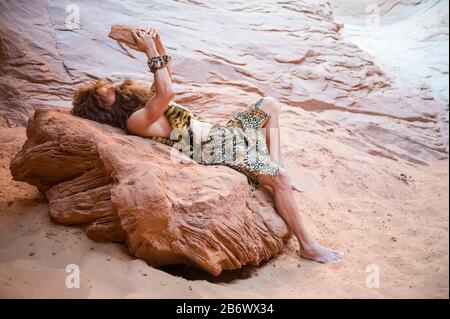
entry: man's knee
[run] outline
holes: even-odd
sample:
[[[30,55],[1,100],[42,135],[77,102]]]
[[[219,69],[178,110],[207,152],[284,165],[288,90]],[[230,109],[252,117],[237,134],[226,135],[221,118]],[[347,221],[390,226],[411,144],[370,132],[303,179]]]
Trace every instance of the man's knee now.
[[[261,104],[261,109],[270,114],[275,114],[279,112],[280,108],[280,106],[278,102],[273,98],[269,96],[265,96],[267,97],[263,97]]]
[[[289,188],[289,177],[285,170],[284,169],[280,169],[278,173],[275,175],[274,180],[274,186],[277,188]]]

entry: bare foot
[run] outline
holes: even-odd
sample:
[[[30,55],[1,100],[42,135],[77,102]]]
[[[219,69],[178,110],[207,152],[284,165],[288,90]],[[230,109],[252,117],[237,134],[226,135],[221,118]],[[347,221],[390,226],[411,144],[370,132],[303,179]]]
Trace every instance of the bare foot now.
[[[322,246],[315,242],[313,242],[306,245],[301,245],[301,250],[300,254],[303,258],[307,259],[321,263],[327,263],[342,258],[344,254],[340,252],[330,250]]]

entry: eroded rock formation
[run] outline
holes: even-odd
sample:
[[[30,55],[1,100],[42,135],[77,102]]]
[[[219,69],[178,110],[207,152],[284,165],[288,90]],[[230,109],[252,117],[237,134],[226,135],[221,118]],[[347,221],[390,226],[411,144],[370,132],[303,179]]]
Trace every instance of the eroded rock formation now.
[[[127,135],[119,129],[76,117],[63,109],[38,109],[27,125],[27,141],[11,163],[11,171],[15,180],[24,181],[37,186],[46,196],[49,202],[51,217],[60,224],[84,226],[88,237],[98,241],[125,242],[132,255],[145,260],[154,266],[181,263],[201,268],[216,276],[223,270],[236,269],[247,264],[255,265],[280,253],[286,241],[291,234],[286,225],[262,192],[250,190],[245,176],[227,167],[219,166],[205,166],[195,163],[174,149],[141,137]]]
[[[448,63],[444,61],[448,38],[448,2],[427,0],[357,1],[342,1],[320,2],[308,0],[296,1],[262,1],[232,2],[212,1],[180,2],[154,1],[148,4],[133,2],[127,5],[114,1],[108,3],[82,0],[69,7],[65,1],[18,1],[0,1],[0,120],[9,125],[25,125],[28,116],[39,107],[69,106],[73,92],[82,82],[105,75],[118,82],[127,77],[148,82],[154,80],[145,63],[146,56],[108,37],[112,25],[121,24],[158,29],[172,59],[176,100],[211,120],[223,120],[261,95],[270,95],[287,105],[322,113],[330,127],[324,125],[323,129],[343,127],[359,135],[354,147],[369,152],[374,148],[383,156],[421,164],[448,157],[448,90],[440,88],[448,85]],[[355,27],[341,22],[340,16],[356,11],[359,18],[354,25],[365,27],[367,5],[380,4],[380,14],[411,3],[419,9],[415,23],[422,21],[420,44],[410,43],[411,48],[429,47],[431,39],[434,49],[419,59],[429,61],[430,69],[417,71],[422,78],[406,85],[404,80],[399,81],[366,51],[344,36]],[[389,61],[399,45],[409,44],[394,42],[381,47]],[[402,54],[393,67],[415,70],[418,63],[401,64],[401,60],[414,61]],[[79,14],[80,26],[74,28],[67,20],[75,8]],[[428,86],[431,80],[440,83],[437,90]],[[389,39],[392,33],[388,27],[383,39]],[[411,28],[405,28],[405,38],[411,37]],[[393,21],[382,16],[382,26]],[[432,59],[430,55],[444,58]]]

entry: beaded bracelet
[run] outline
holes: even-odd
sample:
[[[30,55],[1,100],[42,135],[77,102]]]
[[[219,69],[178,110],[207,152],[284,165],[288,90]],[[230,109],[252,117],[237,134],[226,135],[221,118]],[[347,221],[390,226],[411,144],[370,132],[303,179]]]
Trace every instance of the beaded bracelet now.
[[[167,55],[163,55],[161,56],[156,56],[149,59],[148,60],[147,62],[151,72],[154,73],[159,69],[165,67],[167,63],[171,61],[171,57]]]

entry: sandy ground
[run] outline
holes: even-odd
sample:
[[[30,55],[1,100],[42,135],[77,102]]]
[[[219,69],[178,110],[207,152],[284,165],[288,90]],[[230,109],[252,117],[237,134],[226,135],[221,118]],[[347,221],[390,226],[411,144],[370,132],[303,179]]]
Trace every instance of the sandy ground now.
[[[311,133],[305,133],[302,147],[287,148],[287,154],[299,154],[287,160],[288,168],[297,167],[294,175],[306,192],[296,194],[307,224],[319,241],[347,253],[342,261],[323,265],[297,258],[298,243],[292,238],[283,254],[260,267],[249,269],[237,274],[227,273],[214,281],[204,274],[181,277],[182,271],[169,269],[170,273],[147,266],[143,261],[129,257],[122,245],[95,243],[88,239],[80,229],[58,225],[50,221],[46,200],[35,188],[23,183],[12,181],[8,167],[11,156],[19,149],[25,139],[24,128],[1,128],[0,178],[0,296],[4,297],[137,298],[324,298],[332,297],[369,298],[435,297],[448,298],[449,249],[448,244],[448,160],[436,162],[429,166],[417,166],[353,150],[349,146],[331,141],[324,136],[316,135],[314,145],[323,145],[317,149],[307,143],[314,138],[314,127]],[[79,265],[81,278],[80,288],[66,288],[66,279],[69,275],[65,268],[70,264]],[[335,130],[334,134],[346,134]]]

